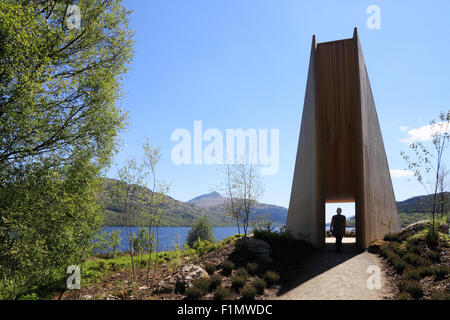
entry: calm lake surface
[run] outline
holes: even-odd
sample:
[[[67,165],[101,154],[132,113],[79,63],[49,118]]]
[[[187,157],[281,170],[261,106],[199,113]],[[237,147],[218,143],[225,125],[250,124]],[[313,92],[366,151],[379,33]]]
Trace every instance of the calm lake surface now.
[[[159,236],[159,251],[169,251],[174,249],[174,245],[179,241],[180,246],[182,247],[187,237],[190,227],[160,227]],[[219,241],[227,237],[234,235],[238,233],[237,227],[213,227],[213,231],[217,241]],[[126,232],[125,227],[103,227],[101,231],[106,230],[108,233],[116,230],[120,230],[121,243],[120,250],[123,251],[128,251],[129,247],[128,240]],[[133,232],[137,234],[138,230],[138,227],[134,227]],[[351,230],[355,228],[347,228],[347,230]],[[328,226],[325,230],[329,230]],[[242,227],[240,232],[243,232]],[[276,230],[279,228],[275,228]]]
[[[179,241],[180,246],[182,247],[187,237],[190,227],[160,227],[159,232],[159,251],[166,251],[173,250],[175,244]],[[234,235],[238,233],[237,227],[213,227],[213,231],[217,241],[219,241],[227,237]],[[120,250],[125,251],[129,250],[128,240],[125,227],[103,227],[101,231],[106,230],[108,233],[116,230],[120,230],[121,244]],[[137,234],[138,232],[138,227],[134,227],[133,232]]]

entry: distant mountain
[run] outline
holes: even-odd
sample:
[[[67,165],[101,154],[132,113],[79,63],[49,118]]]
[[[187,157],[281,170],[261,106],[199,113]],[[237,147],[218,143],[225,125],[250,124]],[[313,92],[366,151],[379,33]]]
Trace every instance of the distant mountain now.
[[[397,208],[399,213],[428,213],[432,212],[433,201],[433,197],[426,195],[419,196],[413,197],[403,201],[397,202]],[[450,206],[450,192],[444,192],[445,203],[448,205],[446,209],[448,213]],[[440,201],[441,194],[439,192],[437,200]]]
[[[234,221],[225,214],[225,207],[227,199],[217,192],[212,192],[194,198],[186,202],[179,201],[171,197],[168,197],[165,206],[165,212],[161,222],[161,226],[190,226],[197,217],[206,216],[211,222],[213,226],[234,226]],[[103,179],[102,184],[102,188],[99,197],[100,202],[104,209],[105,214],[104,225],[122,225],[122,212],[110,195],[108,191],[117,180],[111,179]],[[287,209],[283,207],[269,204],[259,204],[253,208],[253,218],[262,217],[272,220],[274,225],[279,226],[286,225]],[[138,186],[140,192],[142,192],[148,199],[152,193],[148,188]],[[132,199],[132,205],[136,207],[140,206],[137,198]],[[137,226],[140,222],[137,218],[133,223]]]
[[[193,198],[186,203],[194,205],[201,208],[206,208],[218,206],[222,206],[226,204],[227,199],[217,192],[213,192],[206,194]]]

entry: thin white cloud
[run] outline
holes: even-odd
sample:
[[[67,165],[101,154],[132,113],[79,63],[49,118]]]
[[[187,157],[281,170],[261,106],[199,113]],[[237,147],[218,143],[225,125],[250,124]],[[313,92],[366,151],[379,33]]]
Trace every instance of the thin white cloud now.
[[[433,133],[441,132],[442,133],[446,133],[444,132],[450,133],[450,127],[446,125],[447,124],[443,122],[439,122],[434,125],[435,126],[430,125],[426,125],[419,128],[414,128],[407,131],[407,133],[409,137],[405,139],[401,139],[401,142],[406,143],[411,143],[417,141],[427,141],[432,139],[433,135]],[[408,128],[406,127],[402,127],[400,128],[404,131],[406,131],[401,128]]]
[[[407,170],[397,169],[391,169],[390,172],[392,178],[401,178],[411,176],[415,175],[414,174],[413,172]]]
[[[406,132],[408,128],[407,126],[400,126],[400,130],[404,132]]]

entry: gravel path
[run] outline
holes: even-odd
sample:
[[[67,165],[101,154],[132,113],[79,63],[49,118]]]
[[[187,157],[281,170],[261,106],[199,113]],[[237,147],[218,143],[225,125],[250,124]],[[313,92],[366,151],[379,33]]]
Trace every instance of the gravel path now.
[[[354,238],[344,238],[343,250],[340,254],[334,251],[334,239],[327,239],[325,248],[310,254],[305,262],[298,270],[299,277],[295,277],[286,285],[282,289],[282,294],[276,298],[286,300],[374,300],[389,299],[391,295],[390,285],[385,274],[383,265],[379,257],[366,251],[358,251],[355,247],[354,242]],[[368,266],[376,266],[380,268],[380,289],[368,289],[367,280],[372,275],[368,271]]]

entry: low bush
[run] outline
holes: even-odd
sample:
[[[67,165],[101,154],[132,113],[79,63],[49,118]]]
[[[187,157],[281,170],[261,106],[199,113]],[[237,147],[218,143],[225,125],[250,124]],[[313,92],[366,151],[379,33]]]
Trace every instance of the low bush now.
[[[215,265],[211,263],[207,263],[205,266],[205,271],[210,275],[214,274],[215,270],[216,272],[216,267]]]
[[[407,292],[402,292],[397,295],[397,300],[414,300],[414,298]]]
[[[414,280],[400,280],[398,285],[401,292],[406,292],[410,294],[414,299],[418,299],[422,297],[423,295],[423,291],[421,286],[419,282]]]
[[[252,285],[254,286],[258,295],[262,295],[264,292],[264,290],[266,287],[267,286],[265,281],[261,279],[257,279]]]
[[[192,286],[186,289],[186,298],[189,300],[197,300],[201,298],[205,293],[202,289],[195,286]]]
[[[196,287],[202,290],[204,295],[207,291],[208,291],[210,283],[209,279],[201,278],[197,278],[193,283],[193,287]]]
[[[273,271],[267,271],[264,276],[264,281],[265,281],[268,288],[272,287],[275,283],[279,281],[280,277],[279,274]]]
[[[247,265],[247,270],[249,274],[254,275],[258,274],[258,271],[259,267],[258,263],[254,262],[249,262]]]
[[[216,290],[213,297],[214,300],[230,300],[232,299],[232,295],[231,291],[228,288],[220,287],[216,289]]]
[[[446,278],[446,276],[448,276],[450,272],[450,268],[449,266],[441,265],[442,266],[435,267],[433,270],[434,275],[437,280],[441,280]]]
[[[244,300],[254,300],[255,297],[257,292],[256,288],[252,286],[248,286],[241,289],[240,293],[241,293],[243,301]]]
[[[241,276],[235,276],[232,278],[231,287],[237,292],[239,292],[240,289],[243,288],[246,282],[246,278],[245,278]]]
[[[221,265],[222,270],[222,274],[226,276],[227,276],[231,275],[232,271],[234,268],[235,267],[234,263],[228,260],[225,260]]]
[[[208,291],[210,292],[214,291],[217,287],[219,287],[222,282],[222,278],[218,275],[212,275],[210,279],[209,280],[209,286]]]
[[[244,268],[240,268],[236,271],[236,275],[244,278],[247,279],[248,275],[247,270]]]
[[[399,241],[399,237],[398,233],[388,233],[390,234],[386,234],[383,239],[386,241]]]
[[[440,260],[440,252],[436,251],[431,251],[428,253],[428,257],[431,261],[435,262],[439,262]]]
[[[409,253],[404,256],[404,260],[408,263],[412,265],[420,267],[421,266],[428,266],[430,265],[430,261],[427,259],[422,257],[417,254],[413,253]]]
[[[450,300],[450,291],[439,291],[441,292],[436,292],[431,295],[431,299],[434,300]]]

